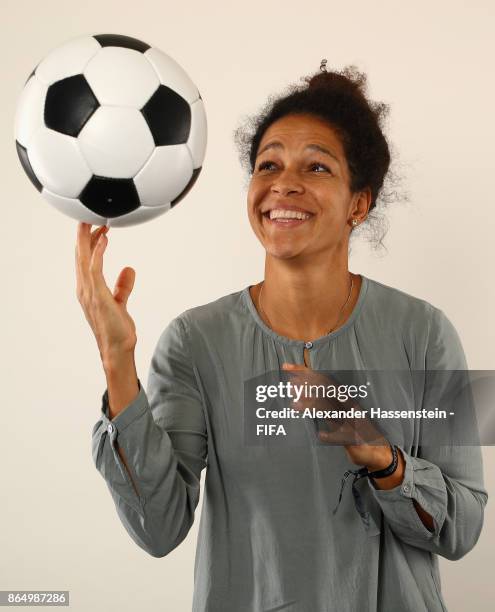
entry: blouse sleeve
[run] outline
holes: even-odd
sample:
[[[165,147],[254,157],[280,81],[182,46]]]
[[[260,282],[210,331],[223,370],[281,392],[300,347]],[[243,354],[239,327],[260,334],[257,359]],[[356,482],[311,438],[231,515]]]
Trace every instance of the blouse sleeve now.
[[[197,385],[196,373],[187,341],[186,323],[178,316],[165,329],[160,337],[151,361],[146,393],[139,380],[139,392],[134,400],[112,419],[108,419],[108,390],[103,393],[101,415],[92,432],[92,452],[95,466],[105,480],[115,504],[118,515],[123,525],[135,543],[155,558],[165,556],[183,541],[193,523],[195,510],[199,501],[201,472],[206,465],[207,447],[207,435],[201,395]],[[117,450],[119,445],[122,450],[130,470],[128,472]]]
[[[419,448],[418,456],[412,456],[399,447],[405,459],[405,472],[402,484],[390,490],[379,489],[367,478],[369,484],[392,531],[407,544],[436,553],[450,560],[460,559],[474,547],[481,532],[488,495],[484,487],[482,456],[480,446],[427,445]],[[441,310],[433,308],[426,354],[425,370],[467,370],[465,355],[458,335],[453,325]],[[422,522],[413,504],[413,499],[433,517],[434,528],[431,532]]]

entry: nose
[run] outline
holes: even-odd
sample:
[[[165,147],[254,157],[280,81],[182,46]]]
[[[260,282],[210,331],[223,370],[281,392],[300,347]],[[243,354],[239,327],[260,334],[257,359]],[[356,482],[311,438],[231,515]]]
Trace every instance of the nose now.
[[[286,169],[274,177],[270,190],[274,193],[279,193],[285,196],[291,193],[302,193],[304,189],[303,185],[297,174]]]

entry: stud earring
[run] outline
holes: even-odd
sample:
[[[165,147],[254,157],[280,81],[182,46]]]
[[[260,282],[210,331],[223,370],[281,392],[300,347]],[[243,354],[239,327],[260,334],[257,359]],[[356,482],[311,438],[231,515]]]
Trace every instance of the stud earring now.
[[[353,219],[352,221],[352,225],[355,226],[358,224],[358,220],[357,219]]]

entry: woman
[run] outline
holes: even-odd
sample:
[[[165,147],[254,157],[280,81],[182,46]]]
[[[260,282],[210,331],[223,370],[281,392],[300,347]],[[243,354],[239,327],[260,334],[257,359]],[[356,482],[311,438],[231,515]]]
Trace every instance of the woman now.
[[[457,333],[443,312],[425,301],[348,270],[349,239],[354,228],[371,219],[390,164],[389,148],[380,126],[385,106],[372,103],[365,96],[365,76],[350,69],[339,72],[321,72],[306,80],[306,85],[268,104],[243,146],[251,167],[247,212],[252,228],[266,251],[264,281],[184,312],[173,319],[160,336],[151,363],[146,392],[139,382],[134,362],[135,326],[125,307],[135,278],[133,269],[124,267],[111,294],[102,273],[107,227],[90,232],[90,225],[79,224],[76,255],[78,297],[97,340],[107,380],[101,415],[92,432],[94,464],[107,482],[120,519],[134,541],[155,558],[165,556],[184,540],[192,524],[199,497],[201,470],[207,467],[195,567],[194,611],[265,612],[279,610],[299,612],[349,611],[432,612],[447,610],[441,594],[437,554],[455,561],[471,550],[479,537],[487,495],[484,488],[480,447],[420,447],[413,433],[396,446],[384,438],[375,443],[318,444],[301,447],[248,444],[244,438],[244,384],[272,371],[310,378],[319,370],[466,370],[465,358]],[[344,488],[338,513],[333,513],[345,471],[362,476],[354,485],[355,498]],[[320,440],[332,441],[332,433],[320,432]]]

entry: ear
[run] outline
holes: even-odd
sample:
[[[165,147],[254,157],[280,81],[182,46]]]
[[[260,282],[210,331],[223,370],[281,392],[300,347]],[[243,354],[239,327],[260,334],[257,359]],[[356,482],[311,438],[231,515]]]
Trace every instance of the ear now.
[[[369,209],[371,204],[372,197],[370,188],[366,187],[365,189],[354,194],[350,210],[350,217],[358,219],[360,223],[364,221],[368,214]]]

